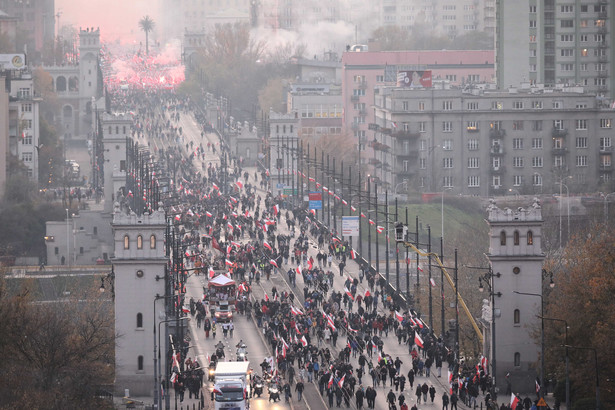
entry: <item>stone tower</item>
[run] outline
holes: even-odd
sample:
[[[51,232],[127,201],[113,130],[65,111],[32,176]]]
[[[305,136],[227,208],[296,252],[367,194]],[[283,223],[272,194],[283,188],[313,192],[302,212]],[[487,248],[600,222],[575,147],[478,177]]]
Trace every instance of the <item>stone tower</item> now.
[[[540,331],[540,320],[536,316],[541,314],[542,276],[542,266],[544,255],[541,248],[542,221],[541,208],[536,198],[533,203],[528,209],[520,208],[515,210],[507,208],[499,209],[493,201],[488,208],[489,237],[490,243],[488,256],[494,273],[493,282],[495,297],[495,311],[496,381],[501,395],[506,391],[509,382],[513,392],[535,392],[535,380],[539,370],[540,341],[533,337],[535,330]],[[484,337],[484,351],[491,361],[491,343],[492,339],[491,324],[491,308],[490,301],[483,311]],[[530,293],[535,295],[523,295],[514,292]]]
[[[101,45],[100,42],[100,30],[92,28],[80,29],[79,40],[80,40],[79,49],[80,56],[79,61],[79,79],[81,83],[79,89],[80,99],[87,103],[90,102],[92,97],[98,97],[98,79],[99,81],[98,72],[99,67],[98,63]]]
[[[162,209],[140,216],[120,211],[119,203],[114,206],[113,224],[114,248],[115,254],[112,260],[115,278],[115,330],[119,336],[115,352],[115,389],[117,394],[124,395],[127,388],[131,396],[154,396],[154,346],[159,342],[154,340],[152,329],[158,326],[164,307],[164,300],[155,301],[156,295],[164,295],[165,271],[166,261],[164,244],[165,222],[165,214]]]
[[[104,159],[104,197],[105,201],[104,212],[109,213],[113,212],[113,204],[117,199],[118,192],[126,183],[126,143],[131,134],[132,116],[129,114],[112,114],[104,113],[102,120]]]

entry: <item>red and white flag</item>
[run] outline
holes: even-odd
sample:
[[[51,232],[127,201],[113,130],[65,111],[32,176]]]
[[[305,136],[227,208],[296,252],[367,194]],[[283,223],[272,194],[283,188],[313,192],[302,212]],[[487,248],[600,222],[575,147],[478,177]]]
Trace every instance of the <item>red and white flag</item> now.
[[[270,262],[270,264],[276,267],[276,268],[280,268],[279,267],[277,263],[274,259],[271,259]]]
[[[348,205],[348,202],[344,199],[341,200],[341,201],[343,205]]]
[[[402,314],[401,314],[397,311],[395,311],[395,316],[398,321],[402,322],[404,318]]]
[[[356,251],[353,249],[351,249],[350,255],[351,259],[354,259],[352,260],[356,259],[357,255]]]
[[[215,276],[215,272],[213,268],[211,267],[210,266],[208,271],[209,273],[209,278],[213,278]]]
[[[233,262],[228,259],[226,259],[225,262],[226,265],[229,266],[233,266]]]
[[[291,313],[296,316],[298,315],[302,315],[303,313],[300,309],[296,308],[293,306],[291,306]]]
[[[176,221],[180,221],[181,219],[181,215],[175,215],[175,219]]]
[[[332,373],[329,381],[327,387],[330,388],[332,387],[334,380],[333,375]]]
[[[351,212],[356,212],[357,209],[353,206],[352,205],[350,206]]]
[[[270,251],[274,251],[273,250],[271,246],[267,241],[263,241],[263,246],[270,250]]]
[[[436,287],[436,284],[433,278],[430,278],[430,283],[432,287]]]
[[[384,231],[384,227],[382,226],[377,226],[376,230],[377,230],[378,233],[382,233]]]
[[[214,190],[219,190],[219,187],[216,185],[218,184],[212,183],[212,186]]]
[[[342,378],[339,380],[338,384],[339,388],[342,388],[345,381],[345,373]]]
[[[243,188],[243,184],[242,182],[238,180],[239,181],[235,181],[237,182],[235,183],[238,188],[241,189]]]
[[[483,369],[487,374],[488,371],[488,359],[484,356],[482,356],[480,362],[481,365]]]
[[[235,204],[239,203],[237,202],[239,201],[235,198],[231,196],[229,196],[229,199]]]
[[[308,344],[308,343],[305,337],[306,336],[302,336],[301,341],[302,344],[305,348]]]
[[[350,299],[354,301],[354,297],[351,292],[346,288],[348,287],[344,287],[344,290],[346,294],[347,294]]]
[[[422,338],[419,336],[418,332],[415,332],[415,344],[421,348],[423,348],[424,347]]]
[[[300,264],[296,269],[297,274],[302,275],[302,268]]]
[[[369,219],[369,221],[368,221],[370,225],[375,225],[375,222],[373,220]]]
[[[216,394],[223,394],[223,393],[219,386],[218,385],[214,385],[213,389],[213,393]]]
[[[212,213],[211,213],[208,211],[206,211],[205,214],[207,217],[211,217],[213,216]]]
[[[182,306],[182,312],[185,313],[190,313],[190,309],[188,307],[184,306]]]
[[[273,210],[274,214],[275,215],[277,216],[279,212],[279,205],[277,204],[273,206]]]
[[[511,395],[510,408],[514,410],[516,409],[519,402],[519,398],[513,393]]]
[[[177,382],[178,378],[178,377],[177,373],[173,372],[170,378],[170,382],[174,384],[175,383]],[[215,388],[214,391],[215,393]]]

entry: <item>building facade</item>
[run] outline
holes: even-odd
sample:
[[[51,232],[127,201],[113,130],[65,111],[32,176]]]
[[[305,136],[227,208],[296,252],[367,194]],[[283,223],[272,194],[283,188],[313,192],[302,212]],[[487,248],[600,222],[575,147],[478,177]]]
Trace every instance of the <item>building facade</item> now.
[[[497,67],[497,81],[499,88],[504,88],[527,81],[549,85],[559,84],[580,85],[590,92],[612,100],[615,83],[610,67],[615,59],[614,39],[615,21],[612,17],[613,3],[607,0],[581,0],[577,1],[559,0],[527,0],[512,2],[499,0],[497,5],[496,61]]]
[[[274,188],[274,195],[285,195],[284,189],[292,189],[294,175],[292,174],[292,170],[297,168],[296,148],[298,147],[298,141],[299,119],[298,113],[294,112],[284,114],[270,111],[269,116],[269,131],[268,146],[265,147],[266,157],[271,180]]]
[[[441,81],[450,85],[461,85],[476,83],[488,83],[494,81],[494,52],[490,50],[478,51],[415,51],[393,52],[345,52],[342,57],[342,68],[343,132],[354,136],[361,152],[361,164],[368,164],[374,153],[369,141],[373,139],[367,125],[374,123],[374,111],[371,107],[374,101],[376,87],[396,85],[398,71],[413,70],[430,71],[432,82]]]
[[[570,192],[586,192],[613,190],[612,146],[615,111],[594,95],[584,93],[581,87],[566,89],[548,89],[528,87],[505,92],[485,89],[417,90],[397,88],[382,88],[376,96],[374,105],[375,122],[370,124],[369,142],[376,147],[370,159],[375,165],[372,174],[388,187],[408,179],[411,189],[421,192],[439,192],[450,189],[453,193],[485,196],[511,194],[537,194],[559,191],[559,183],[570,178]],[[387,170],[380,164],[390,164],[391,169]]]
[[[500,209],[493,202],[488,208],[489,238],[489,259],[493,274],[488,287],[489,292],[494,293],[484,305],[482,317],[484,328],[484,353],[489,359],[493,369],[495,363],[495,380],[500,392],[507,391],[506,383],[510,383],[511,391],[527,393],[535,392],[535,381],[539,373],[537,365],[540,351],[540,344],[533,336],[533,332],[540,329],[540,320],[536,316],[541,314],[543,287],[542,265],[544,257],[541,247],[542,218],[540,205],[535,202],[526,209],[520,208],[513,210],[508,208]]]

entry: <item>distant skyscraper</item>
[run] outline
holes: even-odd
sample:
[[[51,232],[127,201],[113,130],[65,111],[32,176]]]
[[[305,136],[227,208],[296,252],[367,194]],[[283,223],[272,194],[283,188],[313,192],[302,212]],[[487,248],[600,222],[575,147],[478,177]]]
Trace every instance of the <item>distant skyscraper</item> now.
[[[525,0],[512,2],[499,0],[497,6],[496,60],[497,70],[497,83],[500,88],[518,85],[522,80],[549,85],[556,84],[576,84],[584,86],[585,90],[610,98],[615,85],[613,77],[608,70],[609,64],[615,59],[613,45],[614,35],[613,20],[610,16],[614,5],[608,0],[581,0],[574,2],[567,0]]]

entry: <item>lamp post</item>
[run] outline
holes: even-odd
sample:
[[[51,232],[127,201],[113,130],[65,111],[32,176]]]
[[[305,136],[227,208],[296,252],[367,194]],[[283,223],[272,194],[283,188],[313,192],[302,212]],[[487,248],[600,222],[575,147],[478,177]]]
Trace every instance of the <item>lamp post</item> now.
[[[162,379],[161,366],[161,349],[160,332],[161,334],[160,325],[163,323],[167,323],[179,320],[190,320],[190,318],[186,316],[187,317],[182,317],[178,319],[174,318],[161,321],[158,324],[158,378],[159,382],[158,383],[158,388],[162,382],[161,377]],[[166,389],[165,408],[168,410],[170,407],[170,399],[168,385],[168,378],[166,374],[168,370],[168,366],[164,366],[166,367],[165,372],[165,384]]]
[[[444,192],[448,190],[452,190],[452,188],[448,187],[443,187],[442,193],[441,196],[441,237],[443,240],[444,236],[444,200]]]
[[[608,212],[608,197],[612,195],[615,195],[615,191],[604,196],[604,215],[605,225],[608,225],[608,221],[609,217]]]
[[[569,370],[569,364],[568,341],[568,325],[566,320],[561,319],[544,317],[539,317],[543,320],[548,320],[552,321],[563,322],[565,325],[565,368],[566,380],[565,384],[566,394],[566,408],[571,410],[570,395]]]
[[[70,241],[69,220],[69,210],[70,209],[66,208],[66,242],[67,256],[66,261],[68,265],[70,271],[70,264],[71,266],[70,257]]]
[[[153,330],[154,340],[154,351],[153,349],[154,357],[154,408],[161,408],[160,403],[161,399],[160,394],[160,386],[158,382],[158,359],[156,355],[157,350],[156,331],[156,301],[163,299],[167,299],[174,296],[163,296],[156,294],[153,302],[154,322]]]
[[[593,351],[594,355],[595,366],[596,374],[595,391],[596,389],[596,410],[600,410],[600,404],[599,381],[599,372],[597,356],[597,351],[595,348],[591,347],[586,347],[566,345],[565,347],[567,348],[583,350],[589,350]]]

